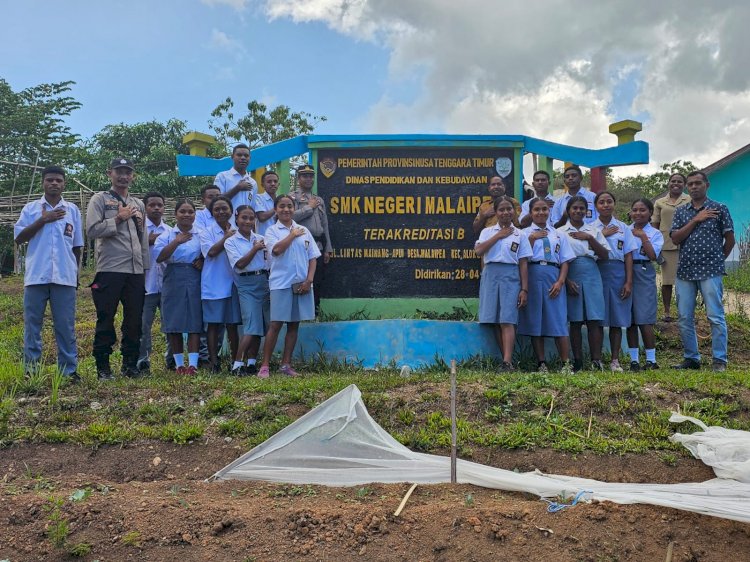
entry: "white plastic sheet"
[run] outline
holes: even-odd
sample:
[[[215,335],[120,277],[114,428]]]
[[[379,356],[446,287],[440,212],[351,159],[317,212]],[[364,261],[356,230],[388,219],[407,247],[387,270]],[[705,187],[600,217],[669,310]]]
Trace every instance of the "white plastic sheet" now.
[[[433,484],[450,482],[450,458],[414,452],[400,444],[371,418],[355,385],[350,385],[214,475],[211,479],[233,479],[258,480],[294,484],[316,484],[332,486],[352,486],[373,483],[416,483]],[[496,489],[532,493],[543,498],[570,497],[581,491],[588,491],[586,499],[608,500],[620,504],[642,503],[669,507],[746,522],[750,522],[750,483],[720,478],[700,483],[678,484],[648,484],[610,483],[587,479],[534,472],[519,473],[460,460],[457,465],[458,482]],[[747,432],[739,432],[745,440],[750,437]]]

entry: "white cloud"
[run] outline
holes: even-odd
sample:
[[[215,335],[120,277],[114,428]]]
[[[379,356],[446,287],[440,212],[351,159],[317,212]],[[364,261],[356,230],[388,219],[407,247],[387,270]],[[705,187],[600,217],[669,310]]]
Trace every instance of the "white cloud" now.
[[[250,0],[201,0],[202,3],[212,7],[225,5],[230,7],[239,12],[244,11]]]
[[[376,42],[390,49],[389,78],[393,86],[416,71],[423,76],[418,95],[407,104],[392,95],[387,84],[382,96],[362,120],[364,131],[373,132],[522,133],[564,143],[597,148],[616,144],[616,139],[606,131],[609,122],[643,113],[650,116],[638,138],[649,141],[653,165],[684,158],[703,166],[750,141],[750,50],[745,27],[750,18],[750,5],[743,0],[723,0],[709,4],[696,0],[636,0],[632,2],[602,2],[591,0],[540,0],[531,4],[473,0],[265,0],[268,18],[287,18],[297,22],[319,22],[354,39]],[[615,89],[637,76],[630,113],[612,107]]]

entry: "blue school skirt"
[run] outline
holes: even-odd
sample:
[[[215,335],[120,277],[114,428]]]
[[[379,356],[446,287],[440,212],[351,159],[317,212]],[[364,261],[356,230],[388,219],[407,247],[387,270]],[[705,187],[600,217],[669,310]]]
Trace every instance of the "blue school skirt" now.
[[[235,276],[235,282],[239,296],[244,335],[261,336],[266,335],[270,320],[270,295],[268,275],[262,274],[247,276]]]
[[[295,294],[290,286],[289,288],[273,290],[270,291],[270,313],[271,321],[284,322],[297,322],[310,320],[314,320],[315,316],[314,295],[314,288],[305,294]]]
[[[161,294],[161,332],[166,333],[201,333],[203,325],[201,302],[201,272],[193,267],[191,263],[169,263],[165,269]]]
[[[587,257],[578,257],[569,263],[568,279],[577,283],[579,293],[576,297],[567,292],[567,313],[569,322],[600,321],[604,319],[604,301],[601,275],[594,259]]]
[[[519,268],[517,264],[496,263],[492,262],[486,264],[482,272],[480,282],[479,311],[478,318],[480,323],[501,324],[518,324],[518,296],[521,288]]]
[[[242,320],[238,293],[235,285],[233,283],[230,297],[219,299],[206,299],[202,300],[202,310],[204,323],[209,324],[241,324]]]
[[[608,327],[630,327],[632,316],[632,294],[625,299],[620,298],[620,292],[626,280],[625,267],[624,262],[617,260],[599,260],[597,264],[601,275],[604,299],[604,317],[602,325]]]
[[[656,275],[653,264],[650,262],[639,264],[633,263],[633,289],[632,324],[637,325],[647,325],[656,323],[657,315],[657,298]]]
[[[523,335],[534,336],[559,337],[568,335],[567,314],[567,301],[565,295],[565,286],[557,297],[553,298],[549,297],[549,290],[557,280],[560,270],[555,266],[530,263],[528,267],[528,277],[529,289],[527,305],[519,311],[518,333]]]

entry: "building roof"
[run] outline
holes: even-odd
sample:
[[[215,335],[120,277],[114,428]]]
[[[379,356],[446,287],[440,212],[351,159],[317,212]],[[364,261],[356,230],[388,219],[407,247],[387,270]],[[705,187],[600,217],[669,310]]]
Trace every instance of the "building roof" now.
[[[750,143],[734,152],[707,166],[702,170],[704,173],[709,174],[718,170],[728,165],[738,158],[750,152]]]

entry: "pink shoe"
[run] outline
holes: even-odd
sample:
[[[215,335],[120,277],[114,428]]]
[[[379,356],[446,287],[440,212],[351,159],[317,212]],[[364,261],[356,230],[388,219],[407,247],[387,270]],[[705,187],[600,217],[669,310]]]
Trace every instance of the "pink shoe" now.
[[[299,373],[294,370],[289,364],[285,364],[280,367],[280,372],[285,375],[291,377],[298,377]]]
[[[182,376],[187,375],[187,368],[183,366],[180,366],[176,368],[176,374]]]
[[[197,373],[197,368],[194,366],[188,366],[186,369],[185,374],[188,376],[195,376]]]
[[[262,365],[257,374],[258,378],[264,379],[269,378],[270,374],[270,371],[268,366],[266,365]]]

